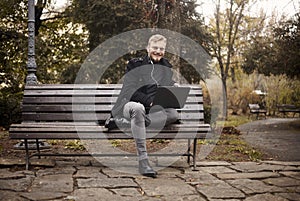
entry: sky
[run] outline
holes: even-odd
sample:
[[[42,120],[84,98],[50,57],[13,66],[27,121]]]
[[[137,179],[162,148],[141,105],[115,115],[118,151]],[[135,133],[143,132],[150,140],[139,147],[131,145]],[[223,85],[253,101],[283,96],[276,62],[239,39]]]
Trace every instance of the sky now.
[[[251,14],[252,12],[254,16],[257,13],[259,13],[260,9],[263,9],[267,14],[269,16],[274,12],[278,15],[276,16],[280,16],[283,14],[288,16],[292,16],[293,15],[298,11],[299,11],[300,5],[300,0],[257,0],[257,2],[255,6],[254,5],[252,10],[251,8]],[[199,4],[203,2],[202,6],[198,6],[197,11],[203,14],[205,17],[209,17],[213,15],[214,7],[214,6],[213,2],[217,0],[197,0]],[[70,0],[54,0],[55,3],[57,8],[63,7],[67,4],[66,3],[70,2]]]
[[[298,10],[299,13],[300,4],[300,0],[257,0],[257,3],[254,5],[250,11],[253,16],[258,16],[258,14],[262,8],[267,15],[267,16],[271,16],[273,12],[279,17],[283,15],[285,15],[289,17],[294,15]],[[215,9],[214,3],[211,3],[217,0],[198,0],[199,3],[203,2],[202,6],[198,6],[198,9],[197,9],[199,13],[203,13],[204,17],[209,17],[213,16],[213,13]]]

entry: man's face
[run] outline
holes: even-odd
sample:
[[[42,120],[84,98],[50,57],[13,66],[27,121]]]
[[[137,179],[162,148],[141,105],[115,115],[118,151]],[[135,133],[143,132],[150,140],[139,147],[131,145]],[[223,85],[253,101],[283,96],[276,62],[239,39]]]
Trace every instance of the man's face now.
[[[163,57],[165,53],[166,43],[163,41],[159,41],[157,42],[152,42],[148,45],[147,49],[148,53],[148,56],[155,62],[156,62],[160,61]]]

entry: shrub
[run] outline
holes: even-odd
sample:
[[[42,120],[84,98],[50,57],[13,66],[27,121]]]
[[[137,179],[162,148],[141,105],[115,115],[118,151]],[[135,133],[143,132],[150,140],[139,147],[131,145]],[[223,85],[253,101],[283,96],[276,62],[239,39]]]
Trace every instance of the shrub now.
[[[298,106],[300,106],[300,81],[295,78],[295,79],[288,78],[287,76],[283,75],[278,75],[276,76],[272,75],[268,77],[266,77],[266,86],[268,94],[267,93],[266,104],[270,114],[276,115],[275,114],[277,110],[277,105],[282,104],[292,104]]]
[[[1,90],[0,93],[0,115],[1,117],[0,122],[0,126],[5,127],[3,128],[8,129],[11,123],[20,123],[21,121],[21,105],[20,105],[23,95],[23,93],[21,92],[13,94],[11,94],[8,92],[4,90]]]
[[[219,113],[219,111],[220,113],[219,108],[215,107],[213,107],[210,105],[204,105],[204,122],[210,124],[211,124],[212,127],[215,127],[216,125],[217,120],[218,120]]]

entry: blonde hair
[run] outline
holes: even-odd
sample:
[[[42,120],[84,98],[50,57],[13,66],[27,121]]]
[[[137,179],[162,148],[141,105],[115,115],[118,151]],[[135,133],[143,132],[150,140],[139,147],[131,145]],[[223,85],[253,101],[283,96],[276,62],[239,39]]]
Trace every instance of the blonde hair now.
[[[156,35],[153,35],[149,38],[148,45],[149,46],[151,42],[155,42],[162,41],[166,43],[167,41],[166,37],[163,37],[165,36],[158,34],[154,34]]]

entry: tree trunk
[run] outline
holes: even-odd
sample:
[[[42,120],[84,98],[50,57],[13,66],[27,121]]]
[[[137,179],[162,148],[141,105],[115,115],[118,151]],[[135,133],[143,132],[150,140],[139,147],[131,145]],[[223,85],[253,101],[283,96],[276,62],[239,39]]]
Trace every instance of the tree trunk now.
[[[160,0],[158,4],[159,17],[157,26],[160,28],[174,31],[180,33],[181,33],[181,20],[180,16],[181,14],[180,4],[180,0]],[[178,83],[180,79],[180,57],[175,55],[171,55],[170,62],[173,66],[173,68],[177,73],[174,78]],[[180,41],[177,41],[177,44],[174,44],[175,49],[174,49],[177,55],[180,55],[180,45]]]

